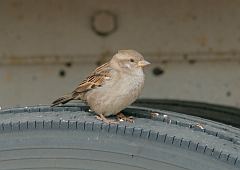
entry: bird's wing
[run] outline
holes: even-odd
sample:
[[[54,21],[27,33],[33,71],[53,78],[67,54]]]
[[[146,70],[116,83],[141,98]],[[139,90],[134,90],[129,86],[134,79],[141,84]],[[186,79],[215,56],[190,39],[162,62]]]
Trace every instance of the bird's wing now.
[[[72,92],[73,96],[77,96],[81,93],[83,93],[96,88],[101,86],[107,81],[111,79],[111,73],[110,75],[111,66],[110,68],[109,63],[106,63],[102,65],[95,69],[95,71],[82,82],[79,85],[76,89]]]

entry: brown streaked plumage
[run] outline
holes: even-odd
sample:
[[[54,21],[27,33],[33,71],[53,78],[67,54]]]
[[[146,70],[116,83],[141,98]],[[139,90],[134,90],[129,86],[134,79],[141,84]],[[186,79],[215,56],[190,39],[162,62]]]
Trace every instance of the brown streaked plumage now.
[[[100,119],[108,123],[112,123],[106,119],[105,116],[115,115],[136,100],[138,96],[139,96],[144,84],[144,74],[142,68],[150,63],[144,60],[143,56],[139,53],[133,50],[121,50],[116,53],[111,60],[95,69],[90,76],[89,76],[81,83],[78,86],[72,93],[61,97],[53,102],[51,106],[55,106],[59,104],[64,104],[72,100],[82,100],[86,102],[90,107],[94,111],[98,114]]]

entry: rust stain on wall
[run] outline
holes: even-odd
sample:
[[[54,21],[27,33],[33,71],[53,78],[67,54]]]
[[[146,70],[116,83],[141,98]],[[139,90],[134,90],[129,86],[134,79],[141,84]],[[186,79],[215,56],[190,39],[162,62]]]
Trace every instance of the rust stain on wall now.
[[[12,2],[11,5],[13,8],[18,8],[22,6],[22,1],[16,0]]]
[[[208,44],[208,37],[205,35],[201,35],[196,38],[197,43],[201,45],[203,47],[207,46]]]
[[[6,72],[4,75],[4,81],[7,81],[8,82],[12,80],[12,75],[10,73]]]

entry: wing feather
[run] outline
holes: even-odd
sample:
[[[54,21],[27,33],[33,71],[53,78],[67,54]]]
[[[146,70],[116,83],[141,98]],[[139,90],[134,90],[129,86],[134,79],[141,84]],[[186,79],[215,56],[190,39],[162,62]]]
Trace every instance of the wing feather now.
[[[110,73],[111,67],[109,66],[109,62],[102,65],[95,69],[95,71],[82,82],[79,85],[72,93],[75,97],[79,95],[81,93],[83,93],[96,88],[102,86],[105,82],[106,81],[110,80],[111,76]]]

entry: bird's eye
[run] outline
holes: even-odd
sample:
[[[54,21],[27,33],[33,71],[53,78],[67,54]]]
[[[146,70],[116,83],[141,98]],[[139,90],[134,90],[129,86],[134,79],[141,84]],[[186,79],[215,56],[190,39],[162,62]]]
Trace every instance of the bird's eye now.
[[[134,59],[130,59],[130,62],[134,62]]]

